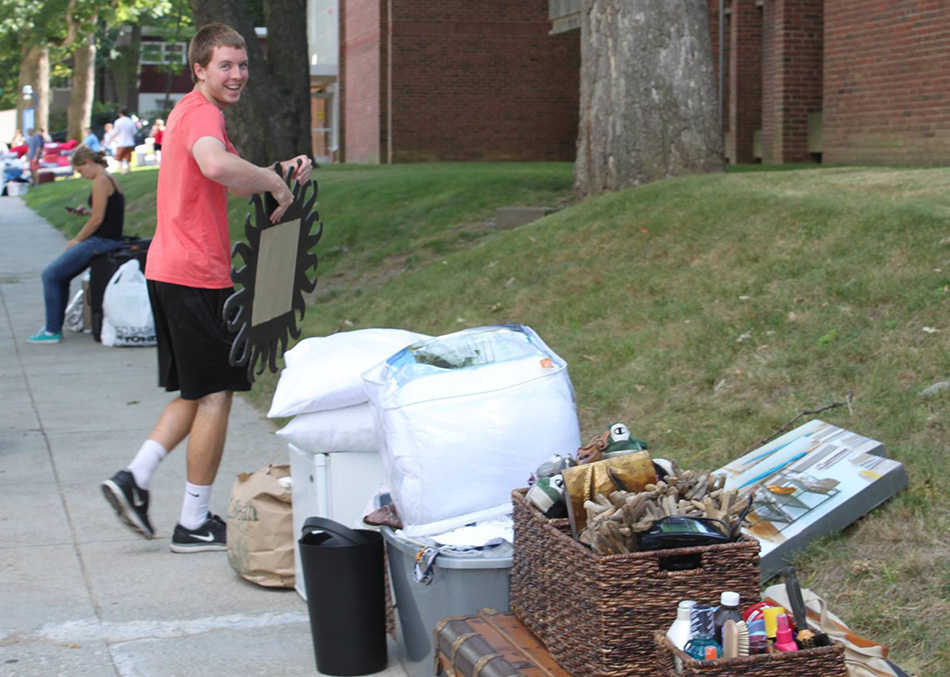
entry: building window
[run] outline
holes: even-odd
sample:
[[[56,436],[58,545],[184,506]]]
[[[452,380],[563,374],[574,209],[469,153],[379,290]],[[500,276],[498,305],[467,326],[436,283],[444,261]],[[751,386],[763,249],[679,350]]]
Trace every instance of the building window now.
[[[187,61],[187,44],[182,42],[178,43],[154,42],[142,42],[140,52],[140,63],[144,65],[185,64]]]

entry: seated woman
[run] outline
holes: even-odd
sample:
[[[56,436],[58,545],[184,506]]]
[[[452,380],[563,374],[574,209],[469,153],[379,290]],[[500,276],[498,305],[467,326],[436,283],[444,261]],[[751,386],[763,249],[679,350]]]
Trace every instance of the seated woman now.
[[[76,237],[67,242],[65,251],[44,269],[42,276],[46,314],[46,323],[44,328],[27,340],[31,343],[59,343],[62,338],[62,326],[69,297],[70,281],[85,270],[94,256],[121,248],[125,203],[124,194],[120,185],[106,170],[105,152],[95,152],[86,147],[79,147],[72,156],[72,166],[82,177],[93,182],[92,190],[89,200],[91,211],[84,207],[76,209],[67,208],[71,213],[89,217]]]

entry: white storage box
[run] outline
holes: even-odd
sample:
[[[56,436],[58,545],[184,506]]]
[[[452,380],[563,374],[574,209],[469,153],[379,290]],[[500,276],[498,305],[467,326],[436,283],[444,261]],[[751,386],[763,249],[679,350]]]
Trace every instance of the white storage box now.
[[[295,573],[295,589],[306,600],[306,593],[298,542],[304,521],[311,516],[325,517],[350,527],[365,528],[360,522],[363,511],[379,488],[384,475],[378,452],[357,452],[313,453],[304,451],[290,444],[289,449],[292,485]]]

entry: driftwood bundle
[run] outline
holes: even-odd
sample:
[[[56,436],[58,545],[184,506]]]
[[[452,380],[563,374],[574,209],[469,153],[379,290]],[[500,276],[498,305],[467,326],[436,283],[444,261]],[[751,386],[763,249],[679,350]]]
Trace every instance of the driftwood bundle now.
[[[587,526],[580,536],[580,540],[591,547],[595,553],[604,555],[637,552],[638,535],[652,528],[655,521],[667,516],[680,515],[720,519],[729,529],[738,530],[738,523],[752,498],[740,499],[736,490],[724,490],[725,475],[683,470],[673,462],[673,474],[654,484],[646,485],[645,490],[640,492],[615,491],[607,495],[600,494],[584,503],[587,514]]]

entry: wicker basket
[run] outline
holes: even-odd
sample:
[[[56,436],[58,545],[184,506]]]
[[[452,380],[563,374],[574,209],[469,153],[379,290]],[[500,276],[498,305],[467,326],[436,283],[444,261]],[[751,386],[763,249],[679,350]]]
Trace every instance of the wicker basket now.
[[[525,500],[526,489],[512,491],[515,544],[510,591],[510,607],[520,620],[543,641],[554,658],[575,676],[618,677],[624,675],[650,675],[657,668],[653,631],[666,629],[675,618],[678,601],[689,599],[702,603],[718,604],[721,591],[734,590],[747,600],[760,598],[759,541],[750,538],[727,544],[599,557],[571,537],[567,519],[548,520]],[[661,567],[666,557],[699,554],[702,566],[688,571],[667,571]]]
[[[844,646],[839,642],[827,647],[807,649],[794,652],[769,653],[737,658],[724,658],[708,661],[695,660],[672,645],[663,632],[655,631],[654,636],[658,674],[664,677],[708,677],[733,675],[771,677],[778,675],[800,675],[804,677],[846,677],[847,671],[844,656]],[[681,659],[682,672],[675,670],[675,656]]]

